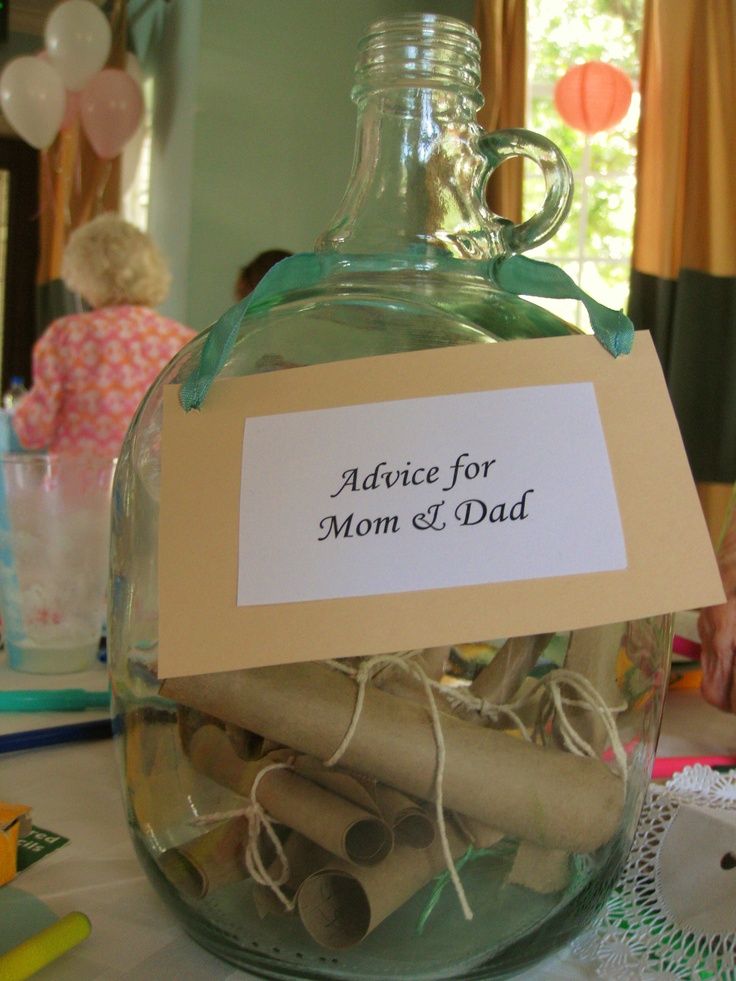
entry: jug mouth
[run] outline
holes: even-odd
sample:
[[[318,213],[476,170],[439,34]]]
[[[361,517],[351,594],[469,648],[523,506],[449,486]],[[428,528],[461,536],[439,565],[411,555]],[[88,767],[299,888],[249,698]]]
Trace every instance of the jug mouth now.
[[[406,87],[456,87],[475,94],[480,102],[480,95],[477,91],[480,80],[480,40],[473,26],[461,20],[437,14],[405,14],[373,22],[359,42],[353,100],[358,101],[371,90],[397,86]]]

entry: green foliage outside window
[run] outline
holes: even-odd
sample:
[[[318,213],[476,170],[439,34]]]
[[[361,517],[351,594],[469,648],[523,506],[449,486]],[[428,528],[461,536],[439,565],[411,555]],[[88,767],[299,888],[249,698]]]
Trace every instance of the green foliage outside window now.
[[[555,107],[553,97],[554,84],[571,66],[596,59],[613,65],[626,72],[636,85],[639,71],[639,46],[644,0],[528,0],[527,26],[530,103],[527,126],[555,141],[567,158],[574,173],[576,188],[570,216],[554,238],[533,252],[536,258],[547,258],[564,267],[571,276],[600,301],[618,308],[626,306],[634,215],[636,132],[639,110],[638,92],[625,119],[610,130],[588,137],[564,123]],[[545,193],[541,174],[533,165],[525,163],[524,192],[524,216],[537,210]],[[572,320],[580,319],[575,303],[549,305],[557,313]]]

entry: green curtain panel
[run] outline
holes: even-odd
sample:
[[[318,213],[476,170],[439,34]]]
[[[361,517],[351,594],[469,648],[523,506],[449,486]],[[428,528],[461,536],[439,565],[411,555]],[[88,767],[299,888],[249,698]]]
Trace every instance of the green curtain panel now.
[[[676,280],[633,272],[629,313],[634,323],[651,331],[660,356],[695,480],[705,482],[733,482],[736,478],[736,277],[720,277],[689,269],[682,269]]]
[[[696,482],[732,483],[736,478],[736,109],[736,5],[732,0],[647,0],[642,43],[641,91],[642,107],[638,143],[636,219],[629,313],[637,328],[652,331]]]

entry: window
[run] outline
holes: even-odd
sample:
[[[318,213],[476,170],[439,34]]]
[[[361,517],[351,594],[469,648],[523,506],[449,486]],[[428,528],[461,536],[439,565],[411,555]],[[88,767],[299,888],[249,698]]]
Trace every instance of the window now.
[[[577,0],[574,9],[567,0],[528,0],[527,27],[528,53],[528,87],[527,126],[551,139],[560,147],[572,167],[575,183],[573,204],[566,222],[551,240],[534,250],[533,256],[559,265],[586,291],[596,299],[618,310],[627,306],[635,201],[636,132],[639,114],[638,77],[643,0]],[[572,65],[593,60],[605,61],[621,69],[632,79],[635,91],[627,116],[612,129],[588,137],[564,123],[554,106],[554,85]],[[526,217],[538,209],[545,193],[542,176],[534,164],[524,161],[524,213]],[[573,301],[537,301],[566,319],[588,330],[588,320],[580,304]]]
[[[148,227],[153,126],[153,79],[150,77],[142,81],[144,104],[143,118],[138,130],[124,149],[122,157],[122,175],[123,195],[121,213],[126,220],[144,230]]]

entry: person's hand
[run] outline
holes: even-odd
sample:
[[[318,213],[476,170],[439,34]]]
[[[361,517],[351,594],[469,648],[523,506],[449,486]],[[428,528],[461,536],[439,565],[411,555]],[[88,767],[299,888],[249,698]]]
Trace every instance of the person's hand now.
[[[734,652],[736,648],[736,596],[732,596],[726,603],[706,608],[701,611],[698,621],[698,629],[701,641],[701,664],[703,671],[703,679],[701,685],[701,692],[706,701],[722,710],[736,713],[736,658]]]

